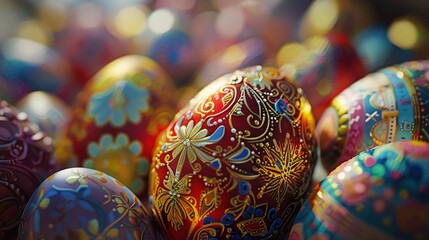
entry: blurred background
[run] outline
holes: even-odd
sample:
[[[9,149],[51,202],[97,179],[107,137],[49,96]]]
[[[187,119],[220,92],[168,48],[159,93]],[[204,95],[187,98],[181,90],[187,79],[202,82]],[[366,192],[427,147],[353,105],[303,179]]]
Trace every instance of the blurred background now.
[[[312,106],[312,111],[317,122],[334,97],[353,83],[368,74],[391,65],[413,60],[427,59],[429,55],[429,0],[182,0],[0,0],[0,97],[20,109],[49,137],[44,143],[55,146],[54,157],[62,168],[81,165],[105,172],[134,187],[133,191],[146,202],[146,182],[154,146],[158,135],[169,124],[173,117],[198,91],[220,76],[238,69],[254,65],[274,66],[302,88]],[[163,71],[147,59],[141,61],[125,60],[130,69],[119,64],[107,69],[95,88],[90,81],[97,72],[112,60],[131,54],[146,56],[160,65]],[[0,223],[13,221],[10,234],[16,234],[21,208],[0,208]],[[327,176],[320,165],[316,170],[316,181]],[[144,86],[135,90],[130,84],[133,77]],[[112,74],[119,69],[127,73]],[[5,103],[0,101],[3,115]],[[34,188],[25,193],[30,197]],[[37,141],[43,135],[35,134]],[[5,236],[0,230],[0,240]]]
[[[410,60],[427,58],[429,54],[428,34],[429,26],[428,12],[429,2],[422,0],[299,0],[212,0],[208,1],[186,0],[123,0],[119,1],[47,0],[0,0],[0,96],[12,103],[16,103],[30,92],[40,90],[53,93],[67,103],[72,103],[76,95],[90,78],[105,64],[118,57],[130,54],[146,55],[159,63],[181,89],[180,94],[193,93],[191,87],[198,89],[223,74],[245,66],[259,64],[282,66],[293,63],[288,69],[292,76],[300,69],[308,69],[315,58],[324,60],[328,68],[335,71],[338,66],[330,45],[348,43],[347,48],[353,48],[368,73],[389,65]],[[328,37],[328,41],[305,42],[314,36]]]

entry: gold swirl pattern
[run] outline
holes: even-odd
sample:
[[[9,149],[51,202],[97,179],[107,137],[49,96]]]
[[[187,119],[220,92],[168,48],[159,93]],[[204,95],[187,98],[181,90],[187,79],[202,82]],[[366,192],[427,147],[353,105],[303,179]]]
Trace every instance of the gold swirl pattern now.
[[[183,109],[178,113],[158,144],[159,149],[154,157],[149,186],[152,210],[170,239],[205,239],[214,238],[227,239],[246,236],[252,239],[276,237],[288,234],[292,221],[308,191],[315,160],[314,119],[311,113],[311,107],[303,95],[302,90],[286,79],[280,71],[274,68],[255,66],[223,76],[205,88]]]

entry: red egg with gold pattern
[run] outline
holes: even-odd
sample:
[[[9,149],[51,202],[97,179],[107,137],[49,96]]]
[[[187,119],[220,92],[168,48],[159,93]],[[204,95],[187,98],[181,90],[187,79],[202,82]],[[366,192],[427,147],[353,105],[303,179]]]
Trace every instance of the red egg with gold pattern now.
[[[313,134],[315,122],[311,112],[311,107],[300,89],[275,68],[256,66],[233,72],[219,78],[206,87],[177,114],[158,144],[152,162],[153,166],[150,173],[149,194],[151,207],[161,226],[169,239],[206,239],[210,238],[225,239],[247,239],[274,238],[288,235],[293,220],[308,192],[315,162],[316,146]]]
[[[69,166],[73,164],[95,169],[106,173],[116,178],[129,188],[139,197],[146,196],[146,183],[155,140],[160,132],[166,128],[174,115],[175,104],[172,95],[175,89],[170,79],[156,63],[147,57],[135,55],[130,55],[116,59],[101,69],[85,87],[78,97],[77,102],[72,113],[73,117],[67,127],[67,136],[61,139],[58,144],[62,151],[58,153],[65,164]]]

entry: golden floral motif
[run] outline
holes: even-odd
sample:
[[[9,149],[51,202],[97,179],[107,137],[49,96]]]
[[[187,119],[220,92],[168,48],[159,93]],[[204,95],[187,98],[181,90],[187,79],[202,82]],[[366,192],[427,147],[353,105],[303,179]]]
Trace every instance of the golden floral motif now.
[[[301,151],[303,147],[299,144],[295,144],[291,142],[289,132],[284,143],[278,143],[275,139],[272,147],[264,147],[266,155],[261,160],[257,161],[258,169],[259,174],[264,183],[257,195],[258,198],[262,198],[266,194],[268,194],[275,199],[278,209],[284,201],[287,195],[291,195],[295,197],[301,196],[305,191],[310,182],[310,175],[307,168],[308,163],[307,162],[308,155],[305,151]]]
[[[186,158],[191,165],[198,159],[206,163],[211,163],[216,162],[215,168],[219,168],[220,160],[205,152],[203,148],[207,145],[213,144],[221,140],[224,134],[224,126],[219,126],[212,135],[208,136],[208,129],[202,129],[202,121],[198,122],[194,127],[194,120],[189,121],[186,126],[182,125],[183,118],[181,118],[174,127],[175,136],[168,136],[168,140],[163,146],[161,150],[164,151],[173,151],[172,154],[174,160],[178,157],[178,162],[176,172],[176,178],[179,178]]]
[[[175,175],[170,167],[168,167],[169,172],[163,182],[165,189],[161,187],[157,190],[158,192],[156,202],[158,203],[156,207],[158,211],[164,212],[167,216],[167,220],[176,231],[180,229],[184,226],[184,222],[187,218],[192,222],[198,212],[195,205],[196,199],[188,194],[191,194],[190,183],[189,185],[192,175],[188,174],[184,176],[178,180],[174,177]]]

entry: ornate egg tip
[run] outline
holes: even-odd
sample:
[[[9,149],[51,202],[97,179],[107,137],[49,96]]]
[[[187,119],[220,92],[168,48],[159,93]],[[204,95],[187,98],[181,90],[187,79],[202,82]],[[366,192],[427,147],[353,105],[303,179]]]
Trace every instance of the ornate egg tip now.
[[[151,207],[166,236],[171,239],[197,239],[204,238],[233,239],[243,238],[254,239],[287,236],[293,219],[308,192],[315,163],[316,144],[313,136],[314,122],[309,103],[303,95],[302,90],[286,79],[282,73],[275,68],[255,66],[224,75],[207,86],[184,108],[177,114],[158,144],[158,150],[153,157],[149,188]]]
[[[317,237],[327,237],[331,239],[347,239],[351,238],[362,239],[424,239],[429,233],[429,218],[426,209],[429,203],[429,143],[425,142],[404,140],[379,146],[363,152],[338,167],[315,187],[298,214],[290,235],[290,239],[309,239]]]

